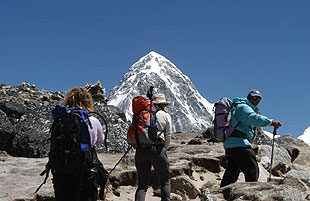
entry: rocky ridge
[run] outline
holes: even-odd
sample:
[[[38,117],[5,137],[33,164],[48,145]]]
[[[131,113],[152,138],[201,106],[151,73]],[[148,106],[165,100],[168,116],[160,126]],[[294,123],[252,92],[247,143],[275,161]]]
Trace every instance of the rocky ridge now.
[[[51,113],[51,110],[55,105],[60,103],[64,98],[64,92],[55,92],[44,90],[40,90],[29,83],[25,82],[18,86],[14,86],[0,85],[0,150],[3,150],[13,156],[34,157],[46,157],[49,150],[49,130],[53,121]],[[94,100],[94,110],[104,116],[108,123],[109,136],[108,137],[108,144],[111,151],[121,152],[125,150],[127,145],[125,139],[128,126],[124,113],[118,108],[107,105],[107,100],[105,97],[105,90],[99,81],[95,84],[88,84],[83,87],[87,88],[90,92]],[[103,121],[99,116],[98,118],[104,126]]]

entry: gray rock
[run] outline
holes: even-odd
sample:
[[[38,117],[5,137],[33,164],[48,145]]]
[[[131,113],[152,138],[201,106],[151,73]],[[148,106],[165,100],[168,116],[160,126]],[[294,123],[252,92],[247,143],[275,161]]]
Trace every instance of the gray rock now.
[[[14,156],[31,157],[46,157],[49,151],[50,145],[48,140],[50,137],[49,131],[53,120],[52,119],[51,111],[52,107],[51,105],[47,106],[42,105],[37,107],[36,108],[25,113],[21,118],[20,122],[16,125],[16,129],[17,133],[14,138],[12,142],[12,146],[7,150],[9,154]]]
[[[122,163],[123,163],[129,166],[135,166],[135,155],[131,154],[128,154],[123,158]]]
[[[288,186],[293,186],[298,190],[302,192],[306,192],[309,188],[301,179],[293,176],[285,176],[287,177],[283,180],[283,184],[290,185]],[[308,179],[307,181],[309,181]]]
[[[6,150],[7,145],[9,141],[13,139],[15,135],[12,123],[9,120],[9,119],[5,113],[1,110],[0,111],[0,150]]]
[[[12,101],[1,101],[0,104],[0,109],[7,114],[8,117],[12,119],[20,119],[21,116],[25,114],[25,112],[29,110],[25,105],[18,102]],[[13,122],[15,123],[14,120]]]
[[[97,83],[93,84],[87,84],[86,86],[87,90],[91,93],[93,100],[97,102],[102,102],[106,104],[107,102],[107,98],[105,98],[105,94],[106,92],[105,88],[103,88],[101,83],[99,82],[101,81],[97,81]]]
[[[267,145],[272,146],[272,139],[263,133],[263,130],[260,128],[257,129],[258,133],[255,137],[254,142],[257,145]]]
[[[129,127],[129,123],[124,121],[123,120],[122,115],[119,114],[121,110],[118,110],[113,106],[108,105],[96,102],[95,104],[94,102],[94,111],[102,115],[106,120],[108,127],[108,134],[107,138],[108,148],[110,151],[117,152],[125,152],[129,146],[126,139],[127,137],[127,132]],[[98,118],[102,125],[104,125],[104,123],[102,119],[95,114],[94,116]],[[105,126],[103,126],[104,128],[105,130]]]
[[[305,183],[309,188],[310,186],[310,177],[309,166],[301,165],[294,164],[292,167],[292,170],[287,173],[286,176],[287,177],[292,177],[298,179],[299,179]]]
[[[279,163],[283,163],[289,166],[288,167],[292,166],[291,165],[291,158],[289,154],[286,149],[276,144],[275,144],[274,148],[273,167],[277,166]],[[270,164],[271,155],[272,151],[272,147],[268,145],[259,145],[258,156],[258,157],[262,158],[263,157],[268,157],[269,160],[267,160],[261,161],[262,165],[269,170]],[[263,163],[266,162],[268,163]]]
[[[287,149],[291,156],[293,160],[292,160],[294,164],[305,165],[310,166],[310,156],[309,151],[310,153],[310,146],[301,140],[294,138],[291,134],[287,134],[276,139],[276,142],[282,146]],[[296,153],[297,151],[298,153],[298,154]]]
[[[205,201],[213,201],[211,197],[210,196],[210,190],[207,188],[205,188],[202,193],[202,200]]]
[[[309,145],[303,141],[299,139],[293,137],[292,134],[287,134],[285,135],[275,139],[276,140],[274,141],[280,145],[287,145],[299,147],[305,147],[309,148]]]
[[[305,194],[299,191],[295,191],[297,190],[288,185],[279,185],[270,183],[254,182],[248,182],[244,183],[237,183],[229,185],[225,187],[223,187],[222,191],[225,199],[230,201],[235,200],[255,200],[259,201],[268,200],[272,200],[295,201],[300,201],[305,200]]]
[[[198,145],[202,144],[201,140],[199,138],[195,138],[193,139],[187,144],[192,145]]]
[[[177,194],[173,193],[171,193],[170,196],[171,201],[182,201],[183,200],[181,196]]]
[[[191,181],[188,177],[180,176],[176,176],[178,177],[171,178],[171,191],[172,193],[181,194],[184,196],[188,196],[189,199],[194,199],[200,194],[199,191]]]
[[[221,171],[220,164],[220,159],[212,157],[193,157],[192,160],[194,164],[204,168],[214,173],[219,173]]]

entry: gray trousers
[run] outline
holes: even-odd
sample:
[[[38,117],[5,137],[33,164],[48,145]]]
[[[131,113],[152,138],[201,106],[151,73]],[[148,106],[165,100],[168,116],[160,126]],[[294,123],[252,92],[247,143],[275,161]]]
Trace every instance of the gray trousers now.
[[[170,193],[171,189],[170,180],[170,170],[168,158],[166,154],[166,149],[162,146],[150,146],[152,147],[138,148],[136,149],[135,162],[138,175],[138,187],[136,191],[135,198],[136,201],[144,201],[145,199],[146,192],[148,188],[151,175],[151,166],[153,166],[159,177],[161,188],[161,201],[170,201]]]

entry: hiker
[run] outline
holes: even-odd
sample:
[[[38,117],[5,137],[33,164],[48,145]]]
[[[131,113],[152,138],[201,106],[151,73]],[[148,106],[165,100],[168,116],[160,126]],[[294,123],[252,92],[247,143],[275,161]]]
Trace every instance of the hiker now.
[[[256,133],[256,127],[260,127],[271,126],[277,128],[283,125],[279,121],[273,120],[267,117],[260,114],[257,107],[260,102],[262,98],[260,92],[256,90],[251,90],[246,98],[237,98],[233,99],[233,103],[237,104],[232,112],[231,125],[235,128],[231,136],[226,139],[224,143],[225,153],[227,157],[228,161],[227,167],[221,182],[220,187],[223,187],[237,181],[241,169],[244,174],[246,182],[254,182],[258,180],[259,173],[259,169],[255,154],[252,149],[251,142],[254,138]]]
[[[53,184],[55,193],[55,197],[57,201],[67,201],[71,200],[78,201],[93,201],[97,200],[98,193],[96,180],[97,176],[97,171],[95,167],[91,169],[87,169],[79,175],[74,175],[70,174],[60,173],[55,170],[52,170],[53,178]],[[79,109],[86,110],[89,112],[93,112],[93,103],[91,95],[86,89],[80,87],[76,87],[71,90],[66,96],[63,105],[69,108]],[[105,137],[102,131],[102,126],[98,119],[93,116],[88,117],[92,126],[88,125],[89,134],[90,134],[91,149],[95,151],[95,145],[101,145],[103,142]]]
[[[146,192],[148,188],[151,175],[151,166],[153,166],[159,177],[161,188],[161,200],[164,201],[170,200],[170,193],[171,189],[170,182],[170,168],[168,159],[166,151],[169,147],[171,134],[172,134],[172,127],[171,118],[169,114],[163,109],[171,103],[166,100],[164,94],[153,94],[153,102],[155,109],[155,118],[156,120],[159,138],[157,142],[153,145],[149,144],[142,144],[136,148],[135,161],[137,171],[138,175],[138,187],[135,194],[135,201],[144,201],[145,199]]]

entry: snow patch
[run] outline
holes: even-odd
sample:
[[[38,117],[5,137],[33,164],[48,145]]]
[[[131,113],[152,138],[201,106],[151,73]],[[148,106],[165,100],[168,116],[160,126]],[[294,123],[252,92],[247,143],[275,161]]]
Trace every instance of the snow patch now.
[[[301,140],[302,140],[306,143],[310,145],[310,125],[309,127],[305,129],[304,133],[297,138]]]

